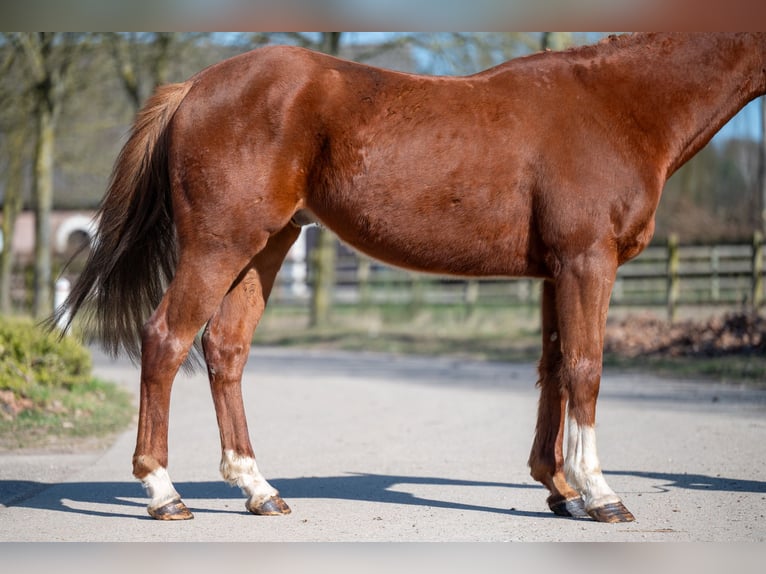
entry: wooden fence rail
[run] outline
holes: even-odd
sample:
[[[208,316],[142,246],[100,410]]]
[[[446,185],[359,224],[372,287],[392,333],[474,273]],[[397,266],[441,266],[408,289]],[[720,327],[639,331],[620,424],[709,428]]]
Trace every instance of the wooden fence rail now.
[[[612,306],[666,306],[669,318],[674,320],[679,307],[691,305],[733,305],[759,308],[763,302],[764,263],[763,258],[763,237],[757,232],[750,243],[726,245],[681,245],[674,236],[666,244],[650,246],[639,256],[619,269],[612,296]],[[336,266],[335,303],[345,304],[374,305],[380,304],[447,305],[482,306],[533,305],[538,303],[540,294],[539,279],[460,279],[414,273],[387,266],[341,248]],[[308,288],[295,289],[289,260],[279,277],[273,300],[276,304],[294,304],[305,301],[305,293],[310,289],[312,278],[310,270],[306,278]]]

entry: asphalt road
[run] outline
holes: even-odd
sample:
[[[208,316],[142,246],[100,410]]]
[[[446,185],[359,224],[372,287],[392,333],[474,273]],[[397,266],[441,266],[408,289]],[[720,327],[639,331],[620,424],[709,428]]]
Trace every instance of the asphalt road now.
[[[766,392],[698,382],[669,381],[645,376],[607,373],[603,379],[598,418],[599,455],[608,481],[638,519],[634,523],[613,525],[555,517],[546,509],[546,491],[529,477],[526,462],[533,434],[537,397],[534,366],[367,354],[266,348],[253,351],[245,376],[245,399],[259,467],[294,510],[288,517],[256,517],[246,512],[240,491],[223,483],[218,473],[219,447],[215,417],[205,376],[180,374],[174,386],[170,428],[170,475],[196,519],[180,523],[153,522],[146,513],[144,492],[130,474],[135,428],[121,434],[106,452],[0,454],[0,541],[725,541],[764,541],[766,530]],[[95,373],[137,391],[138,371],[125,361],[114,362],[98,355]]]

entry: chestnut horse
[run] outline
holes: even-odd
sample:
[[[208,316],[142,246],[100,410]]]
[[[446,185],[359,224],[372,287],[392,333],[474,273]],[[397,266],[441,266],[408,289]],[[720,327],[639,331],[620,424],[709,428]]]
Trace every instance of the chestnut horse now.
[[[192,518],[168,476],[168,410],[172,383],[200,331],[220,432],[223,479],[245,491],[247,509],[256,514],[286,514],[290,509],[259,471],[249,438],[241,393],[241,379],[251,340],[284,257],[306,221],[319,221],[350,245],[381,261],[414,270],[463,276],[529,276],[543,279],[539,411],[529,463],[531,475],[551,492],[546,501],[553,513],[610,522],[632,521],[633,517],[604,479],[597,454],[594,428],[607,311],[617,267],[640,253],[653,235],[655,211],[666,179],[701,148],[745,104],[766,91],[766,34],[662,34],[612,36],[597,45],[522,57],[468,77],[427,77],[383,70],[292,47],[266,47],[217,63],[183,83],[160,87],[139,114],[130,137],[116,161],[89,261],[60,314],[87,308],[95,334],[112,353],[124,350],[141,362],[140,409],[133,472],[148,490],[150,515],[158,519]]]

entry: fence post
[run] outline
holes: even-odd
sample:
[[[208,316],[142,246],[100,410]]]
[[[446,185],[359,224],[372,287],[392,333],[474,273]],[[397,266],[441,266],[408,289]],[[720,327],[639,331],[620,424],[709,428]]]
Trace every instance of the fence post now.
[[[65,302],[70,293],[71,284],[68,279],[61,277],[55,282],[54,301],[54,309],[58,310]],[[69,318],[69,314],[66,312],[61,315],[56,326],[63,330],[68,322]]]
[[[680,288],[679,281],[679,269],[680,265],[679,250],[679,240],[677,234],[670,234],[668,238],[667,289],[667,305],[668,319],[671,323],[676,321],[677,315],[677,308]]]
[[[411,313],[411,317],[415,317],[423,308],[425,301],[425,286],[426,280],[422,275],[415,273],[411,273],[410,293],[409,312]]]
[[[292,296],[299,297],[303,297],[307,295],[308,291],[307,277],[308,273],[307,258],[307,250],[306,227],[302,227],[298,238],[289,250],[283,265],[284,273],[286,277],[287,289]]]
[[[365,308],[369,306],[371,302],[370,275],[371,267],[371,263],[370,259],[363,255],[357,255],[357,279],[358,285],[359,301],[362,307]]]
[[[475,279],[470,279],[465,283],[464,300],[466,311],[466,318],[470,318],[475,312],[479,293],[479,281]]]
[[[756,311],[760,308],[763,296],[763,236],[760,231],[756,231],[753,236],[752,251],[752,295],[751,297],[753,309]]]
[[[712,245],[710,253],[711,290],[710,291],[711,300],[716,303],[720,300],[720,280],[719,276],[720,264],[720,257],[718,245]]]

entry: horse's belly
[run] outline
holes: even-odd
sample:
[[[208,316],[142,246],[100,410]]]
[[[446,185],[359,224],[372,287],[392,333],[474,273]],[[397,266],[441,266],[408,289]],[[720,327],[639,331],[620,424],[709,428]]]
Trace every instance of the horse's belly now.
[[[532,251],[529,230],[519,221],[504,221],[489,215],[471,217],[438,209],[428,212],[406,209],[391,210],[381,206],[375,209],[351,211],[338,206],[333,209],[312,209],[316,218],[337,234],[339,238],[352,247],[376,259],[392,265],[423,272],[453,275],[476,276],[542,276],[544,272]]]
[[[438,138],[439,130],[422,126],[412,140],[381,141],[392,131],[365,145],[352,142],[333,151],[332,161],[311,184],[306,199],[306,206],[344,241],[368,255],[393,265],[426,272],[478,276],[539,275],[541,271],[530,247],[535,244],[530,232],[532,217],[532,187],[526,179],[518,153],[507,153],[483,142],[481,133],[471,131],[460,138]]]

